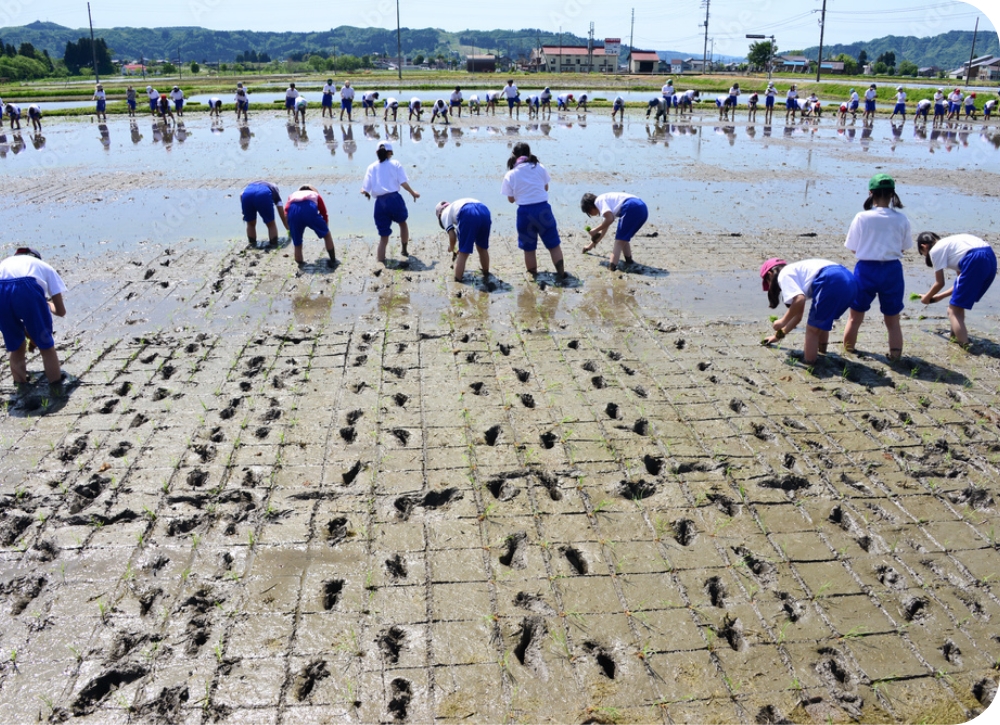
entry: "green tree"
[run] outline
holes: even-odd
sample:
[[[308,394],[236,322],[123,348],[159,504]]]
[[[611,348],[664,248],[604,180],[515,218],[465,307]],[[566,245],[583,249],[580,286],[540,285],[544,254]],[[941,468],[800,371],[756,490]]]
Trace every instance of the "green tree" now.
[[[865,50],[861,50],[858,54],[857,59],[858,66],[863,69],[863,68],[868,62],[868,58],[867,54]]]
[[[776,44],[769,40],[751,43],[749,47],[748,60],[750,66],[760,69],[765,68],[769,60],[777,54],[777,48]]]
[[[841,53],[834,59],[844,63],[844,73],[848,75],[853,75],[857,74],[859,70],[858,61],[857,61],[846,53]]]
[[[171,62],[167,61],[161,67],[161,72],[165,75],[172,75],[177,73],[177,68]]]
[[[896,62],[895,55],[894,51],[886,51],[879,55],[876,62],[880,62],[884,63],[887,67],[894,67]]]
[[[79,74],[82,68],[93,71],[93,59],[96,54],[98,69],[101,74],[107,75],[112,73],[114,69],[111,60],[111,55],[103,38],[98,38],[93,44],[88,37],[82,37],[75,43],[67,42],[63,60],[71,74]]]
[[[900,61],[897,71],[899,75],[916,76],[919,70],[916,64],[908,60]]]
[[[413,65],[421,65],[424,61],[424,55],[420,54],[417,54],[413,59]]]
[[[320,55],[314,54],[308,58],[307,64],[315,71],[318,72],[325,70],[327,66],[327,60]]]
[[[192,74],[198,74],[200,71],[200,67],[199,63],[195,62],[192,62],[190,66],[190,70]]]
[[[883,75],[887,73],[888,67],[883,61],[876,61],[873,65],[873,70],[876,75]]]
[[[29,58],[36,59],[36,52],[34,46],[28,42],[24,42],[20,44],[18,51],[18,55]]]

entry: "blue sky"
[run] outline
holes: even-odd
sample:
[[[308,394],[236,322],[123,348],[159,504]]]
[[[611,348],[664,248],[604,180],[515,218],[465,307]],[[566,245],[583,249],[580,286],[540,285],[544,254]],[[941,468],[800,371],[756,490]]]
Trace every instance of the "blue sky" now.
[[[401,24],[405,27],[436,27],[449,30],[541,27],[585,36],[592,21],[596,38],[619,37],[628,42],[632,7],[635,11],[635,47],[700,52],[704,39],[704,0],[634,0],[620,5],[602,0],[505,0],[489,3],[419,0],[399,0]],[[396,27],[396,0],[366,0],[332,3],[327,0],[296,0],[289,6],[245,0],[174,0],[166,3],[146,0],[90,0],[95,26],[201,26],[216,29],[303,31],[332,28],[341,25]],[[972,3],[934,0],[827,0],[826,43],[862,41],[890,34],[928,36],[951,30],[972,30],[978,15],[981,31],[996,32],[994,22],[1000,22],[1000,0],[976,0]],[[819,12],[823,0],[710,0],[709,37],[714,39],[715,53],[744,56],[749,42],[743,37],[749,33],[774,34],[780,49],[790,50],[819,44]],[[44,4],[18,0],[0,4],[0,27],[45,20],[71,27],[87,25],[86,0],[45,0]]]

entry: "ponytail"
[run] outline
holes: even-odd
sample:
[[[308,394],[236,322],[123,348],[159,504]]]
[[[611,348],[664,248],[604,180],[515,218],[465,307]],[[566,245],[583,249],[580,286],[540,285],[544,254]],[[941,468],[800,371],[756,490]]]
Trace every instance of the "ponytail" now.
[[[392,152],[387,150],[380,146],[377,150],[377,157],[380,163],[386,161],[390,157]]]
[[[511,157],[507,160],[507,166],[508,170],[512,170],[517,164],[520,158],[526,158],[527,162],[536,165],[540,163],[538,158],[531,153],[530,147],[527,143],[519,142],[513,146]]]
[[[769,287],[767,291],[769,306],[772,309],[777,308],[781,298],[781,289],[778,280],[779,273],[785,268],[786,264],[780,264],[773,267],[767,274]]]
[[[888,200],[890,208],[899,209],[903,209],[903,204],[894,189],[876,189],[870,193],[869,197],[865,201],[863,206],[864,210],[871,210],[875,205],[875,201]]]

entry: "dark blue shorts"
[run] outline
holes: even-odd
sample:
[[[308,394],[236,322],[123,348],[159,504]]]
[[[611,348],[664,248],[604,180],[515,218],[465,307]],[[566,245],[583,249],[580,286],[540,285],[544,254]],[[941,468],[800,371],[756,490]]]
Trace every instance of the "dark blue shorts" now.
[[[664,95],[663,98],[665,102],[666,108],[670,108],[672,104],[672,96],[666,95]]]
[[[859,106],[859,101],[851,101],[849,104],[849,110],[853,112],[857,110]]]
[[[52,317],[44,292],[38,282],[32,277],[0,281],[0,329],[7,352],[17,351],[24,342],[26,333],[41,351],[54,348]]]
[[[554,249],[560,245],[560,240],[556,223],[551,207],[547,201],[534,204],[519,205],[517,210],[516,225],[518,236],[518,247],[526,252],[534,252],[537,248],[537,241],[540,236],[546,249]]]
[[[929,107],[925,107],[921,108],[916,108],[914,115],[917,116],[922,116],[926,119],[929,112]]]
[[[450,107],[461,107],[462,105],[462,101],[450,101],[449,103]]]
[[[873,112],[877,109],[875,108],[876,104],[875,101],[865,100],[865,112]]]
[[[127,102],[129,109],[134,111],[136,108],[136,100],[134,99],[130,99],[132,100],[127,100]]]
[[[975,110],[976,110],[974,105],[966,105],[965,107],[965,111],[966,115],[969,115],[975,112]]]
[[[893,111],[893,115],[898,114],[896,113],[905,115],[906,111],[906,103],[896,103]]]
[[[775,97],[773,96],[767,96],[765,99],[765,104],[766,108],[773,108],[775,101]]]
[[[993,249],[988,247],[974,249],[968,252],[959,264],[960,273],[955,283],[953,293],[948,304],[967,310],[971,309],[975,303],[980,301],[992,284],[996,276],[997,270],[997,260]]]
[[[374,99],[370,99],[368,100],[362,99],[362,108],[374,109]]]
[[[629,198],[623,203],[619,213],[619,219],[615,239],[627,242],[631,240],[648,219],[648,209],[645,203],[637,198]]]
[[[341,99],[341,109],[349,112],[352,110],[353,100],[351,99]]]
[[[517,102],[517,98],[507,98],[508,108],[513,108]]]
[[[737,96],[728,96],[725,101],[725,106],[731,106],[735,107],[737,104]]]
[[[377,197],[375,201],[374,212],[374,218],[379,236],[388,237],[391,233],[391,224],[394,222],[398,224],[406,222],[408,218],[408,211],[401,194],[397,191]]]
[[[793,110],[798,110],[798,106],[796,102],[797,99],[786,99],[786,109]]]
[[[850,308],[863,313],[869,310],[874,299],[878,296],[881,313],[886,316],[898,315],[904,308],[903,298],[905,289],[902,266],[900,260],[884,261],[876,261],[858,260],[854,272],[857,285],[857,294]]]
[[[624,108],[624,102],[615,101],[613,105],[613,110],[620,110]]]
[[[299,248],[303,243],[303,236],[306,229],[312,229],[320,238],[324,238],[329,232],[328,225],[321,215],[315,202],[308,200],[292,202],[288,208],[287,217],[290,235],[294,246]]]
[[[150,110],[154,112],[157,110],[158,106],[158,99],[151,99],[153,98],[149,99],[149,104]]]
[[[237,101],[237,110],[247,111],[249,106],[249,100]]]
[[[321,106],[324,108],[332,108],[333,104],[333,95],[324,93],[322,97]]]
[[[96,113],[104,113],[106,109],[106,100],[96,100]]]
[[[934,116],[941,116],[945,114],[945,109],[944,104],[940,103],[936,103],[934,106]]]
[[[949,113],[955,113],[959,111],[959,104],[955,103],[956,102],[948,101],[948,107]]]
[[[287,97],[285,99],[285,106],[286,110],[293,110],[296,99]]]
[[[467,203],[459,210],[456,221],[456,233],[458,240],[458,251],[465,254],[472,254],[474,246],[483,249],[489,249],[489,236],[491,228],[491,216],[488,208],[483,203]]]
[[[174,102],[175,104],[175,110],[179,113],[183,110],[184,104],[184,100],[178,100]]]
[[[846,268],[840,265],[831,265],[820,270],[813,283],[812,290],[813,300],[807,320],[807,325],[829,332],[832,328],[833,322],[841,317],[851,305],[857,294],[857,283],[853,274]]]
[[[265,224],[271,224],[275,218],[275,208],[272,193],[269,187],[261,184],[251,184],[246,187],[241,195],[241,200],[244,223],[256,222],[258,213]]]

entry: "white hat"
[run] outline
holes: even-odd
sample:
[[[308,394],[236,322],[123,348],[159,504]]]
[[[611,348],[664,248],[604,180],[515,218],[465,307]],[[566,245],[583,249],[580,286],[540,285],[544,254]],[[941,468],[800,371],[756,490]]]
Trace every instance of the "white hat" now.
[[[897,86],[896,89],[898,91],[902,91],[903,89],[903,87],[901,86]]]
[[[148,91],[152,90],[152,86],[148,85],[147,86],[146,90]]]
[[[441,215],[446,208],[451,204],[446,201],[441,201],[436,205],[435,210],[436,215],[440,220]]]
[[[379,149],[383,149],[386,151],[392,152],[393,150],[392,146],[390,142],[381,142],[378,147]]]

